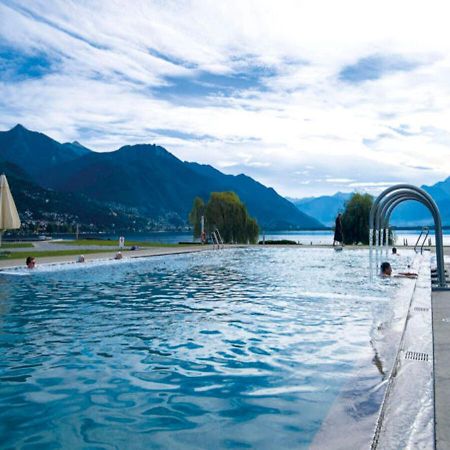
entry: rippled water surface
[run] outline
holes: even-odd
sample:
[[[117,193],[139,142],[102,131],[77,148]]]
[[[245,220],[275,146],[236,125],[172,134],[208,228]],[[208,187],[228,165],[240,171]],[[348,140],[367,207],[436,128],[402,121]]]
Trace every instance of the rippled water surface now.
[[[366,375],[380,377],[377,367],[370,362],[374,354],[369,340],[375,317],[385,313],[395,289],[394,284],[378,281],[369,289],[367,251],[335,252],[329,249],[270,249],[229,250],[101,264],[67,265],[62,269],[41,267],[32,273],[0,276],[0,448],[56,448],[211,449],[230,448],[291,449],[307,447],[343,386],[348,384],[362,363],[367,365]]]

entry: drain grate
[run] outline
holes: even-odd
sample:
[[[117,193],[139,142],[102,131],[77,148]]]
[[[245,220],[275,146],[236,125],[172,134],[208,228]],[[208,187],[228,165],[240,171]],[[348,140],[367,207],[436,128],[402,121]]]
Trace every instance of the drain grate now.
[[[414,307],[414,311],[422,312],[426,312],[429,311],[429,308],[425,307]]]
[[[424,361],[429,361],[429,355],[426,353],[417,352],[411,351],[407,351],[405,354],[405,359],[409,360]]]

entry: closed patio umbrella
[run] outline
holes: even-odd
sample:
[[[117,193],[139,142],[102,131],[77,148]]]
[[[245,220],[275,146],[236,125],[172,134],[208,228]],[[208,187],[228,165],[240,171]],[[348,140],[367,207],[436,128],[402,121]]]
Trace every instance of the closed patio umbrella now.
[[[9,187],[6,176],[3,173],[0,177],[0,247],[1,245],[1,238],[2,234],[5,230],[12,229],[16,229],[20,228],[21,224],[19,216],[12,196]]]

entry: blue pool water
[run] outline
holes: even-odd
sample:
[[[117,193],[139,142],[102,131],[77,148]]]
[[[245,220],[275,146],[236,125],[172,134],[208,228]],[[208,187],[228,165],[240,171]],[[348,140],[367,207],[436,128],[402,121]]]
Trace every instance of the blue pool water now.
[[[209,252],[95,264],[38,267],[34,272],[15,271],[0,277],[0,448],[126,449],[218,449],[223,448],[296,449],[308,446],[343,387],[351,385],[356,375],[355,395],[362,377],[371,384],[381,383],[382,376],[373,361],[374,351],[370,343],[370,334],[378,319],[388,313],[397,288],[395,283],[378,280],[371,286],[367,283],[368,257],[366,251],[346,251],[338,253],[330,249],[263,249],[258,248]],[[359,412],[364,415],[364,409],[377,409],[381,398],[370,394]]]

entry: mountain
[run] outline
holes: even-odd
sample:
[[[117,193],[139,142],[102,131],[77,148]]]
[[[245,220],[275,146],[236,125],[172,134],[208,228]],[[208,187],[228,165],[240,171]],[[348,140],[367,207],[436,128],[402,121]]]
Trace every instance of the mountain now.
[[[298,227],[313,229],[322,228],[323,226],[318,220],[314,219],[297,208],[290,202],[278,195],[273,188],[268,188],[249,177],[243,174],[235,176],[231,175],[226,175],[209,165],[203,165],[196,163],[186,163],[190,168],[198,174],[208,179],[214,191],[233,191],[237,193],[242,201],[247,205],[250,215],[257,217],[259,222],[269,229],[288,229]]]
[[[83,195],[75,193],[65,193],[43,188],[30,180],[29,174],[16,165],[0,159],[0,173],[5,173],[13,195],[15,203],[20,213],[23,228],[29,231],[35,231],[41,222],[50,223],[57,226],[81,224],[82,228],[94,231],[108,227],[113,223],[116,228],[128,228],[131,222],[135,229],[144,228],[147,224],[147,219],[137,214],[133,211],[122,208],[113,208],[95,201]]]
[[[299,209],[310,216],[318,220],[326,226],[333,226],[335,221],[336,215],[344,210],[345,202],[351,197],[351,193],[343,193],[339,192],[331,196],[311,197],[300,199],[290,199],[293,204]]]
[[[45,170],[55,165],[72,161],[91,151],[76,143],[68,144],[61,144],[45,135],[41,133],[33,132],[19,124],[10,130],[5,132],[0,132],[0,157],[4,160],[12,163],[26,171],[31,176],[35,179],[42,175]]]
[[[116,151],[104,153],[93,152],[77,142],[62,144],[40,133],[32,132],[19,125],[7,132],[0,132],[0,158],[25,172],[31,181],[44,190],[58,193],[62,195],[75,194],[94,201],[96,205],[121,210],[133,210],[137,215],[165,225],[174,226],[184,226],[194,198],[199,196],[207,200],[211,192],[227,190],[236,192],[262,227],[266,229],[278,229],[321,228],[321,223],[300,211],[273,190],[244,175],[233,176],[224,174],[210,166],[204,166],[194,163],[183,162],[160,146],[143,144],[122,147]]]
[[[416,225],[423,226],[428,226],[433,224],[433,220],[431,214],[426,207],[417,202],[405,202],[397,207],[392,215],[391,224],[398,226],[412,226]],[[424,190],[430,194],[435,201],[439,209],[443,225],[450,225],[450,176],[447,179],[430,186],[425,185],[421,186]]]
[[[124,146],[115,152],[103,153],[92,152],[68,164],[56,166],[48,170],[45,182],[47,187],[67,192],[79,192],[103,202],[117,203],[136,207],[144,213],[153,216],[162,216],[174,212],[185,218],[192,205],[192,201],[195,195],[206,195],[206,180],[198,176],[183,163],[163,148],[153,145]]]
[[[302,199],[290,199],[297,207],[307,214],[321,221],[324,225],[331,226],[334,224],[334,218],[339,211],[343,211],[346,202],[352,194],[339,192],[332,196],[311,197]],[[418,202],[408,201],[398,206],[394,211],[391,218],[391,224],[399,227],[403,226],[407,227],[414,226],[426,226],[433,225],[433,219],[428,209]],[[437,204],[441,214],[442,223],[445,225],[450,225],[450,177],[431,186],[422,185],[421,187],[430,194]]]

